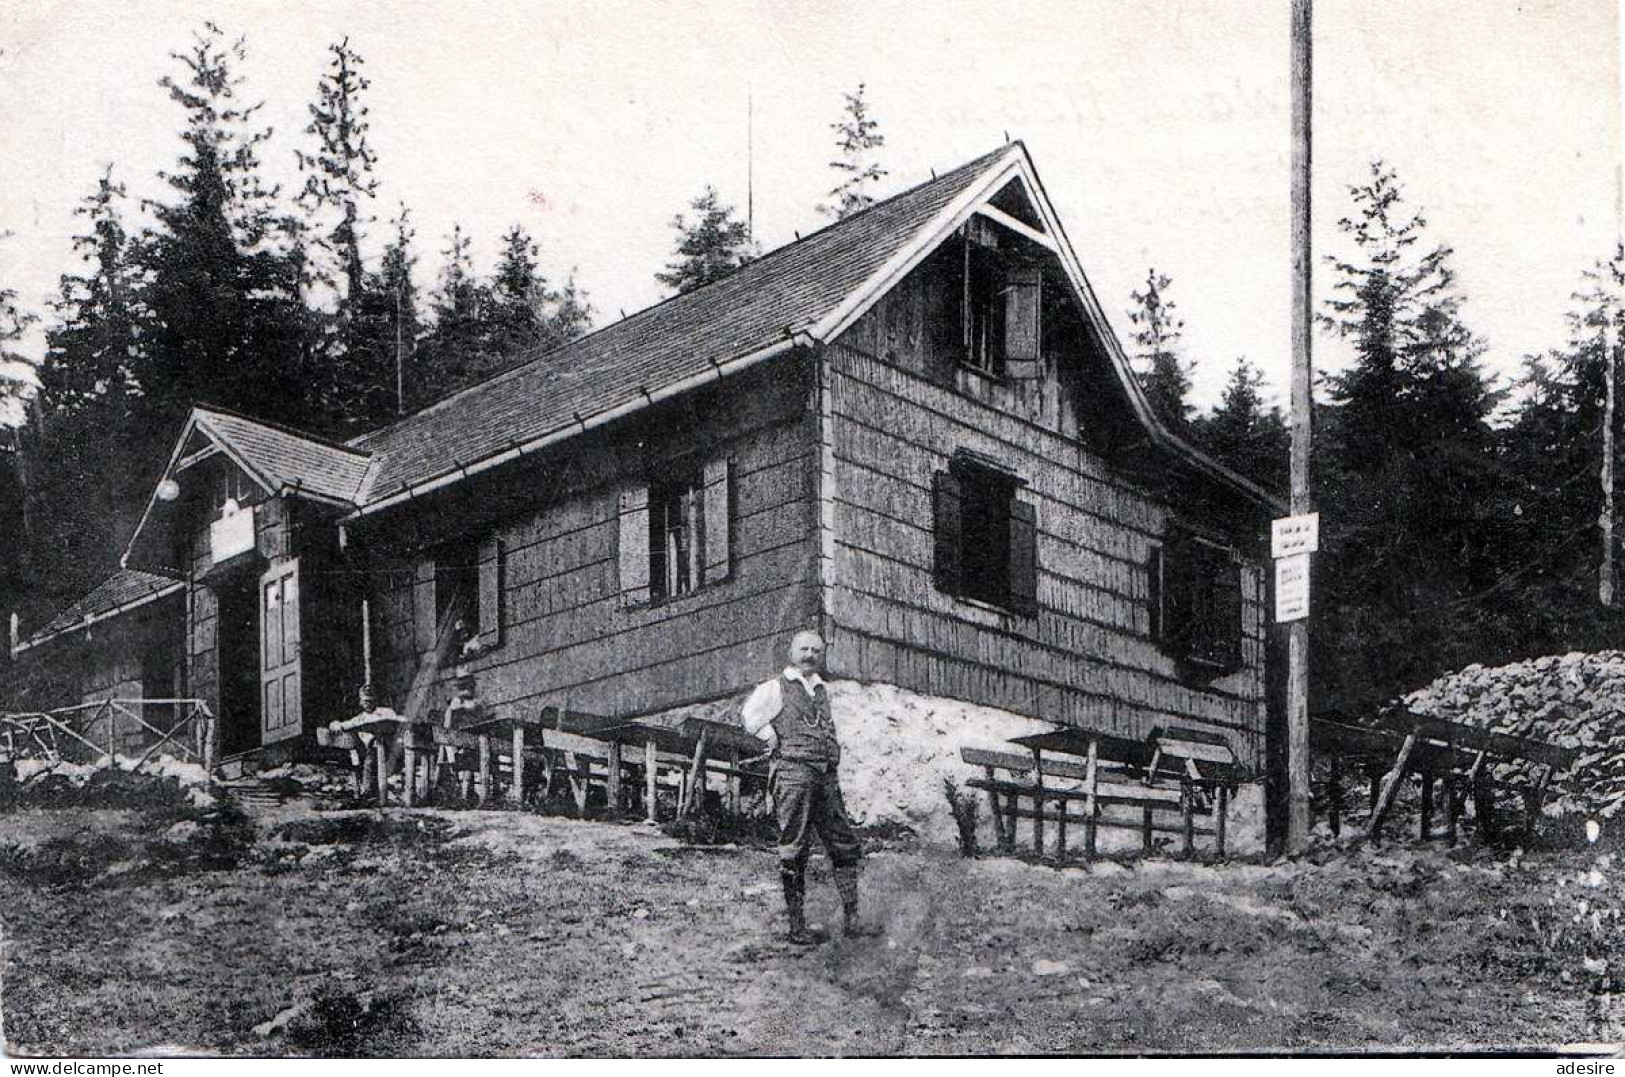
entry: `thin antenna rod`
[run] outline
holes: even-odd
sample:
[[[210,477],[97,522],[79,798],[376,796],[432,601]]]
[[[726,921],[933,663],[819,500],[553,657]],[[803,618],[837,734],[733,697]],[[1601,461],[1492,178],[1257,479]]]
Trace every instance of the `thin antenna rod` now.
[[[753,177],[753,94],[747,93],[747,232],[750,239],[754,240]]]

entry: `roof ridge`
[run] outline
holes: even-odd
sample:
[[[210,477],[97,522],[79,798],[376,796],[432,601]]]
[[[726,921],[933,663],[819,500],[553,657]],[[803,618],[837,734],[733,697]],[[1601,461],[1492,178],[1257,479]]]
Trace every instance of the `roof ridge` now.
[[[530,358],[508,367],[384,425],[358,435],[347,444],[353,447],[359,442],[373,438],[417,417],[436,411],[465,395],[537,367],[550,357],[609,331],[650,316],[672,303],[705,293],[709,290],[737,279],[740,272],[754,271],[791,250],[930,187],[950,180],[978,167],[1022,144],[1020,140],[1013,140],[943,173],[917,183],[845,217],[830,222],[815,230],[772,249],[724,276],[688,291],[668,296],[633,313],[574,339],[560,343]],[[369,452],[365,448],[352,451]]]
[[[195,403],[194,408],[200,411],[222,415],[258,425],[305,441],[358,456],[370,458],[370,451],[320,435],[314,434],[280,422],[259,417],[211,403]]]

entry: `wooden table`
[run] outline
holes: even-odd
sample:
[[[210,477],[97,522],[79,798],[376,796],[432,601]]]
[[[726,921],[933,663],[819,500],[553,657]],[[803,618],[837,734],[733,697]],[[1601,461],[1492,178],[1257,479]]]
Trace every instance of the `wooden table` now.
[[[1405,776],[1415,773],[1422,781],[1418,835],[1421,841],[1431,839],[1436,784],[1442,784],[1448,841],[1455,843],[1463,801],[1471,795],[1477,822],[1476,839],[1484,843],[1495,837],[1495,794],[1498,789],[1520,792],[1525,806],[1523,829],[1525,841],[1531,837],[1552,775],[1573,765],[1579,752],[1536,739],[1493,732],[1460,723],[1399,710],[1385,715],[1379,726],[1364,726],[1322,717],[1310,721],[1311,749],[1329,757],[1328,816],[1333,835],[1341,834],[1345,769],[1352,763],[1363,768],[1370,783],[1367,839],[1377,841]],[[1496,763],[1526,763],[1541,770],[1532,785],[1518,785],[1494,780],[1492,769]]]

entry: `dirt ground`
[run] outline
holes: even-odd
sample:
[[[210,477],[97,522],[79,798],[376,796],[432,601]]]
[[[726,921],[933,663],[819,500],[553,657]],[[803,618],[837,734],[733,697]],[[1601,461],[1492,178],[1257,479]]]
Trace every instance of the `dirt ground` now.
[[[776,941],[784,924],[771,851],[684,846],[653,829],[504,812],[279,810],[243,819],[180,807],[22,809],[0,816],[4,1034],[13,1053],[172,1053],[485,1056],[579,1055],[1107,1053],[1522,1048],[1625,1039],[1622,985],[1607,956],[1620,936],[1621,889],[1608,858],[1585,851],[1520,855],[1413,850],[1325,851],[1296,863],[1201,865],[1163,860],[1062,869],[920,849],[881,849],[868,860],[863,894],[885,937],[797,950]],[[821,859],[809,883],[811,918],[830,924],[839,912]]]

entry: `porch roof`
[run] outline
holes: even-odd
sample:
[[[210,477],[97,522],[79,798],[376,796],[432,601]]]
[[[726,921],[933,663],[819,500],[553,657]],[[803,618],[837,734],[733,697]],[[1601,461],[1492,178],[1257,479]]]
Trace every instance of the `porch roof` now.
[[[171,577],[139,569],[121,568],[86,595],[60,611],[38,631],[17,646],[17,653],[40,645],[55,637],[85,628],[146,604],[180,592],[185,583]]]

